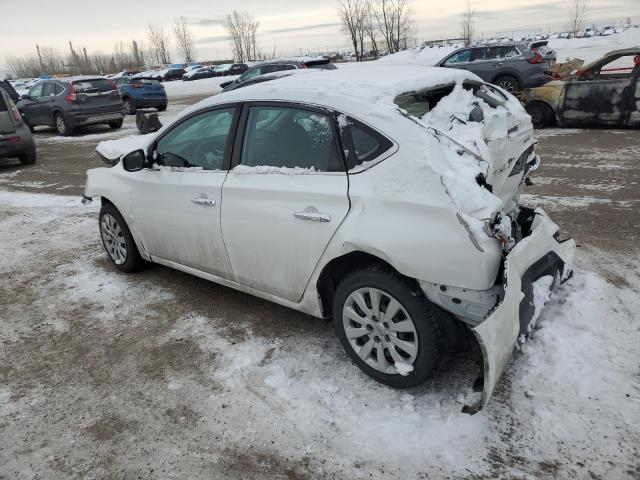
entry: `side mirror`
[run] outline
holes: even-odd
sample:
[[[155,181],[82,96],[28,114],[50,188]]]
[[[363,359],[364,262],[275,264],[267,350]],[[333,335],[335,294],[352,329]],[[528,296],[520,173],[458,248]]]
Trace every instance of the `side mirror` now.
[[[123,168],[127,171],[132,172],[139,171],[144,168],[145,164],[145,152],[141,149],[132,152],[126,155],[122,158]]]

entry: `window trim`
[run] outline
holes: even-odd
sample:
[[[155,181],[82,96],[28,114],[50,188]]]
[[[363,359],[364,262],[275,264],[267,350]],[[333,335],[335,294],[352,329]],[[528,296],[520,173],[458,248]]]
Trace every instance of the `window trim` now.
[[[225,173],[229,171],[235,143],[235,137],[237,137],[238,125],[242,108],[242,104],[237,102],[218,104],[200,109],[189,114],[183,117],[172,125],[169,129],[156,138],[149,147],[146,152],[147,162],[146,168],[150,168],[155,162],[153,155],[156,151],[157,145],[162,139],[176,128],[185,122],[194,117],[205,113],[233,108],[234,112],[229,132],[225,146],[225,153],[222,164],[221,169],[211,170],[204,169],[198,170],[190,170],[190,172],[205,173],[218,173],[223,172]],[[175,169],[170,172],[183,173],[185,170]]]
[[[308,173],[308,175],[347,175],[346,162],[344,156],[344,151],[339,130],[338,129],[334,110],[322,106],[302,103],[294,101],[279,101],[257,100],[244,102],[233,149],[233,155],[230,170],[241,164],[242,152],[248,119],[249,111],[251,107],[267,107],[290,108],[313,112],[329,117],[331,126],[333,133],[333,145],[340,163],[342,167],[342,171],[313,171]],[[268,173],[259,173],[262,174],[270,174]]]

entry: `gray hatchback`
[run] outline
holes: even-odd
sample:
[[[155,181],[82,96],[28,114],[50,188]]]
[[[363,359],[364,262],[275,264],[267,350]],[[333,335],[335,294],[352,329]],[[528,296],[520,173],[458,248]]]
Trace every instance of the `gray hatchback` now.
[[[471,47],[457,50],[438,63],[436,66],[463,69],[473,72],[485,81],[489,83],[495,84],[512,93],[520,91],[525,88],[531,88],[539,86],[551,80],[550,76],[546,75],[545,70],[556,62],[556,55],[555,51],[546,46],[546,42],[538,42],[531,45],[524,43],[504,43]]]
[[[18,158],[22,164],[33,164],[36,160],[36,148],[31,133],[22,118],[17,108],[7,93],[2,89],[0,89],[0,158]]]
[[[100,77],[86,77],[44,80],[35,84],[21,99],[17,105],[32,131],[34,127],[41,125],[54,126],[60,135],[71,135],[77,127],[100,124],[106,124],[115,129],[122,127],[124,116],[122,112],[123,104],[116,85],[112,80]]]

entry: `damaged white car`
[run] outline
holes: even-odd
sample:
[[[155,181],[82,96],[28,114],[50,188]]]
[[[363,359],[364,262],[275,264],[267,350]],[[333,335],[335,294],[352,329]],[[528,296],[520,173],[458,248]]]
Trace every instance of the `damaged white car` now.
[[[478,340],[485,365],[467,406],[471,412],[486,404],[518,341],[529,334],[537,313],[533,284],[540,278],[550,276],[556,284],[569,278],[576,244],[560,238],[558,228],[543,211],[519,206],[519,194],[527,176],[538,164],[531,120],[515,97],[465,71],[433,68],[364,66],[306,76],[304,83],[292,76],[214,96],[192,107],[155,134],[101,143],[97,151],[110,167],[89,170],[85,196],[101,198],[99,225],[105,250],[118,268],[130,273],[149,261],[175,268],[319,317],[333,317],[338,337],[353,360],[366,374],[391,387],[411,387],[425,381],[444,354],[467,338]]]

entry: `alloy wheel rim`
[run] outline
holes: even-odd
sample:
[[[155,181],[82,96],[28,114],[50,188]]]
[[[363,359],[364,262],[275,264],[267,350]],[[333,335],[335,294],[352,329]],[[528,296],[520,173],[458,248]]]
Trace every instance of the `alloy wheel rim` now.
[[[121,265],[126,261],[127,251],[126,241],[122,230],[116,219],[110,214],[107,213],[103,215],[101,222],[101,234],[105,248],[110,257],[116,265]]]
[[[500,83],[499,86],[505,90],[510,93],[513,93],[514,89],[513,84],[509,81],[504,81]]]
[[[56,124],[57,128],[60,133],[64,133],[66,130],[66,126],[63,119],[59,114],[56,119]]]
[[[368,287],[355,290],[347,298],[343,307],[343,325],[346,337],[351,347],[361,360],[374,369],[385,374],[399,374],[396,364],[413,365],[418,353],[418,337],[414,322],[406,310],[392,295],[377,288]]]

